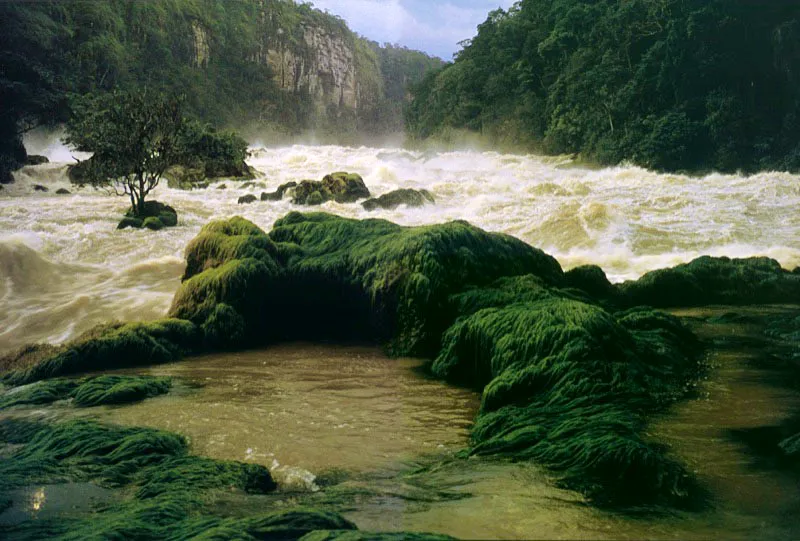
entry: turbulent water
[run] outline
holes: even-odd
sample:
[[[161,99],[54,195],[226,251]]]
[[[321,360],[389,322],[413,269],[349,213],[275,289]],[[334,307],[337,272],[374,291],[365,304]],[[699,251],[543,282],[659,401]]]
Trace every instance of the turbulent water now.
[[[375,196],[400,187],[425,188],[434,194],[438,204],[417,209],[401,207],[393,211],[366,212],[359,204],[324,203],[321,210],[355,218],[382,217],[408,226],[464,219],[485,229],[511,234],[554,255],[566,269],[586,262],[601,265],[614,282],[637,277],[649,270],[684,262],[702,254],[737,256],[769,255],[789,269],[800,264],[800,177],[783,173],[763,173],[753,177],[710,175],[702,178],[656,174],[633,166],[591,170],[571,167],[568,159],[466,151],[441,153],[328,146],[254,147],[250,163],[260,172],[256,187],[241,189],[238,182],[220,182],[205,190],[182,191],[160,186],[152,196],[177,208],[180,226],[159,232],[114,229],[128,201],[92,188],[75,189],[66,178],[66,166],[73,161],[72,153],[60,145],[29,149],[49,156],[51,164],[23,168],[15,174],[16,182],[0,192],[0,352],[30,341],[59,342],[108,319],[131,320],[163,316],[180,281],[185,244],[211,219],[242,215],[268,231],[276,219],[296,208],[288,200],[237,205],[237,198],[249,192],[258,195],[290,180],[317,179],[336,169],[360,173]],[[72,195],[55,195],[57,188],[68,188]],[[49,188],[47,193],[33,190],[36,183]]]
[[[282,183],[344,170],[360,173],[375,196],[400,187],[426,188],[436,196],[437,205],[368,213],[357,204],[324,204],[322,210],[352,217],[379,217],[410,225],[465,219],[488,230],[507,232],[554,255],[566,269],[586,262],[601,265],[614,282],[637,277],[649,270],[684,262],[702,254],[775,257],[786,269],[800,265],[800,176],[769,172],[752,177],[712,175],[701,178],[655,174],[632,166],[593,170],[572,167],[568,159],[475,152],[426,153],[392,149],[296,146],[282,149],[255,148],[251,162],[260,173],[255,186],[246,190],[229,180],[190,193],[160,186],[153,197],[177,208],[180,226],[158,232],[115,229],[127,201],[98,190],[71,187],[65,175],[72,153],[56,146],[31,150],[48,155],[53,163],[22,169],[0,195],[0,352],[33,341],[61,342],[103,321],[151,319],[166,313],[183,271],[183,248],[208,220],[240,214],[268,230],[274,221],[295,208],[287,200],[237,205],[238,196],[272,190]],[[171,394],[128,407],[103,409],[91,414],[118,423],[161,427],[188,435],[194,452],[214,457],[259,462],[271,467],[284,486],[315,489],[314,474],[340,469],[357,476],[342,484],[365,494],[341,509],[363,529],[435,531],[468,538],[799,538],[795,515],[800,499],[795,478],[756,467],[752,456],[731,432],[778,423],[800,407],[796,393],[774,383],[785,376],[751,366],[759,352],[719,347],[710,353],[712,369],[698,399],[684,402],[650,428],[651,436],[669,443],[711,492],[713,506],[706,512],[634,517],[609,514],[586,505],[578,495],[554,488],[547,474],[533,464],[512,464],[495,460],[446,461],[415,476],[402,461],[441,457],[465,446],[478,401],[476,394],[425,379],[415,371],[416,361],[390,361],[371,348],[290,344],[264,351],[202,357],[143,371],[176,376],[177,385]],[[703,325],[697,331],[706,337],[761,335],[743,324]],[[36,487],[31,497],[34,506],[52,488]],[[58,188],[69,188],[71,195],[55,195]],[[34,190],[36,183],[50,189],[47,193]]]

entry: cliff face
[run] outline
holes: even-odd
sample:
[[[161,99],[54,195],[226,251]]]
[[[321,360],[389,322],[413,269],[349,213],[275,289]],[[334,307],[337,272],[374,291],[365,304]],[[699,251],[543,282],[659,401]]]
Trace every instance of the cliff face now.
[[[316,26],[303,26],[302,31],[302,44],[293,44],[280,40],[273,40],[272,47],[268,49],[266,61],[275,73],[275,81],[282,89],[299,94],[307,94],[320,108],[329,105],[359,109],[356,90],[357,79],[354,44],[343,35],[338,35]]]

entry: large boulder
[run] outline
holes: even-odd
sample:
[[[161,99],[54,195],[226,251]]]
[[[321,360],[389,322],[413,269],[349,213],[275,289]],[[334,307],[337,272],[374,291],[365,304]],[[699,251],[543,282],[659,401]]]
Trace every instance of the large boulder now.
[[[303,180],[294,188],[293,203],[303,205],[318,205],[331,200],[341,203],[349,203],[371,196],[369,191],[360,175],[354,173],[336,172],[325,176],[322,181]]]
[[[255,195],[251,194],[247,194],[238,198],[237,203],[238,204],[249,204],[254,202],[258,199]]]
[[[420,207],[427,204],[434,204],[435,200],[432,194],[428,191],[423,189],[419,190],[409,189],[398,189],[382,195],[380,197],[369,199],[361,203],[366,210],[371,211],[379,208],[389,210],[394,209],[401,205],[405,205],[409,207]]]

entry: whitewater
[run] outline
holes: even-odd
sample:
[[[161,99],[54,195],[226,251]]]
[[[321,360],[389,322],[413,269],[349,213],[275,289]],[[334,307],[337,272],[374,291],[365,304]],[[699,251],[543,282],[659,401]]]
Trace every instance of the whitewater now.
[[[102,322],[145,320],[164,316],[168,309],[184,268],[183,249],[208,221],[239,214],[268,231],[276,219],[293,210],[319,210],[353,218],[381,218],[405,225],[431,224],[461,219],[490,231],[508,233],[555,256],[565,269],[585,264],[599,264],[614,282],[637,278],[648,271],[687,262],[702,254],[734,257],[769,256],[789,270],[800,265],[800,176],[769,171],[751,176],[712,174],[700,177],[656,173],[632,166],[591,169],[574,166],[570,158],[474,151],[436,152],[383,148],[297,145],[283,148],[252,147],[249,162],[259,173],[254,185],[244,189],[241,181],[219,180],[206,189],[189,191],[169,189],[164,181],[149,197],[173,206],[179,212],[179,227],[156,231],[115,228],[129,201],[104,190],[70,185],[66,168],[79,155],[56,143],[28,149],[51,159],[51,163],[25,167],[15,173],[15,183],[2,187],[0,199],[0,353],[30,342],[62,342]],[[358,204],[327,203],[315,208],[294,206],[288,200],[237,205],[240,196],[272,191],[285,182],[320,178],[333,170],[360,173],[374,197],[398,188],[428,189],[436,197],[436,205],[368,212]],[[56,195],[58,188],[66,188],[70,195]],[[48,192],[36,191],[35,185],[46,186]]]

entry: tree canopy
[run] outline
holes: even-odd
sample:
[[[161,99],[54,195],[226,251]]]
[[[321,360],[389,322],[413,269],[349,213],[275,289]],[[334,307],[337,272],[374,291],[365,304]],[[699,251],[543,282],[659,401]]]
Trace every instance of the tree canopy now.
[[[184,120],[182,114],[182,100],[144,90],[136,92],[115,92],[98,96],[88,95],[74,100],[73,114],[67,125],[67,135],[64,141],[81,151],[92,152],[93,156],[87,162],[82,176],[85,182],[97,185],[112,184],[120,195],[130,196],[132,215],[143,215],[146,196],[156,187],[167,168],[179,160],[179,139]]]
[[[581,153],[585,158],[609,164],[627,161],[660,170],[716,170],[800,169],[800,11],[795,2],[755,2],[743,0],[522,0],[509,9],[492,11],[473,40],[466,42],[453,63],[417,84],[407,115],[409,133],[418,138],[426,138],[454,128],[480,132],[497,142],[511,142],[550,153]]]

